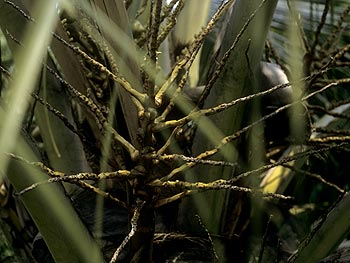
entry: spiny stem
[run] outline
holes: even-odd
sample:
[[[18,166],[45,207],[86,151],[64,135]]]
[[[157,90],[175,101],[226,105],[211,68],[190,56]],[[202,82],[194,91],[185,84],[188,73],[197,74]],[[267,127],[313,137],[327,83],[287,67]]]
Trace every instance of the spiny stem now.
[[[119,256],[122,252],[131,239],[136,233],[137,228],[138,226],[137,224],[141,213],[140,213],[142,209],[145,204],[145,201],[138,200],[132,217],[131,222],[131,229],[129,233],[122,242],[114,253],[110,261],[110,263],[116,263]]]
[[[97,105],[89,98],[77,90],[70,84],[59,76],[53,69],[48,66],[46,66],[50,73],[51,73],[66,87],[80,100],[82,104],[89,108],[90,111],[95,114],[96,117],[100,123],[101,123],[105,130],[112,133],[113,136],[115,140],[119,142],[129,153],[132,159],[135,160],[137,159],[139,155],[139,151],[129,142],[116,131],[107,120]]]
[[[35,162],[29,161],[20,156],[9,153],[10,154],[6,154],[13,159],[38,168],[43,172],[49,176],[53,177],[55,177],[50,179],[60,180],[58,179],[62,177],[64,178],[67,174],[57,171],[55,171],[51,169],[42,163],[40,162]],[[127,209],[127,205],[122,201],[116,198],[110,194],[84,181],[78,180],[80,181],[75,181],[71,182],[77,184],[83,188],[87,189],[96,193],[115,202],[121,206]],[[40,182],[35,186],[32,185],[24,189],[18,193],[16,195],[20,195],[33,189],[42,184],[49,183],[48,181],[42,181],[44,182]],[[95,178],[97,179],[98,175],[94,174]],[[123,172],[126,176],[128,171],[127,172]],[[83,173],[84,175],[89,174],[87,173]],[[61,181],[65,181],[64,179]],[[130,173],[129,176],[131,176]]]
[[[72,50],[77,54],[82,57],[85,61],[93,66],[102,72],[103,72],[110,78],[115,81],[119,84],[130,94],[134,97],[143,105],[145,105],[148,99],[147,95],[139,92],[131,86],[131,85],[124,77],[120,76],[118,76],[112,72],[102,64],[92,58],[78,47],[72,45],[56,34],[54,34],[54,37],[58,39],[59,41]],[[138,106],[140,105],[135,105]]]
[[[239,103],[245,102],[252,99],[270,94],[275,91],[281,89],[291,86],[291,83],[284,83],[286,84],[281,84],[273,87],[265,91],[260,92],[256,93],[243,97],[237,99],[227,103],[223,103],[211,108],[201,110],[193,111],[186,116],[180,119],[176,120],[172,120],[161,123],[155,124],[153,127],[153,131],[159,131],[164,129],[178,126],[183,125],[192,120],[198,119],[202,116],[209,116],[215,114],[216,114],[229,108]]]
[[[243,187],[232,185],[229,180],[220,179],[215,181],[207,183],[200,182],[190,183],[192,182],[178,181],[179,180],[173,181],[164,181],[156,180],[151,183],[151,186],[158,187],[162,187],[179,188],[183,189],[201,191],[201,192],[211,190],[220,190],[224,189],[248,193],[256,195],[260,195],[264,197],[274,198],[286,200],[292,199],[292,197],[285,196],[280,194],[270,193],[264,193],[260,190]]]

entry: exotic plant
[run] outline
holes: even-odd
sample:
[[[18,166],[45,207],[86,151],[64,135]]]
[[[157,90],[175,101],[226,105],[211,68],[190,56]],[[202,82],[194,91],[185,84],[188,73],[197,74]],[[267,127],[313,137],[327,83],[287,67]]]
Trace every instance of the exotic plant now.
[[[173,260],[210,262],[236,259],[251,260],[256,256],[261,261],[268,256],[279,259],[282,252],[290,255],[292,251],[277,250],[263,254],[268,239],[281,238],[281,233],[269,235],[271,221],[277,229],[283,220],[279,215],[287,212],[293,201],[287,190],[292,180],[292,174],[278,168],[301,170],[307,157],[347,146],[346,136],[318,138],[314,133],[309,140],[309,127],[320,134],[326,125],[315,127],[313,118],[319,117],[309,109],[330,113],[330,109],[309,105],[314,99],[319,104],[321,92],[349,81],[335,78],[328,83],[325,76],[332,69],[343,66],[348,55],[348,46],[329,46],[344,28],[342,24],[349,9],[339,16],[333,33],[325,43],[329,50],[319,49],[323,40],[321,32],[328,15],[330,2],[326,2],[313,42],[310,47],[294,5],[289,4],[288,44],[292,55],[279,57],[272,45],[278,41],[266,42],[277,0],[216,2],[172,0],[132,1],[38,1],[0,1],[0,26],[13,59],[1,68],[4,86],[2,90],[0,140],[4,195],[9,199],[22,201],[25,208],[7,201],[2,206],[9,216],[15,206],[19,212],[10,220],[17,223],[17,237],[27,249],[27,257],[34,256],[37,261],[76,262],[162,262]],[[322,243],[322,233],[329,231],[329,221],[325,221],[289,260],[305,262],[305,255],[313,259],[322,259],[342,240],[348,228],[346,207],[349,197],[345,195],[328,217],[340,221],[341,229],[329,242]],[[264,53],[268,62],[271,58],[281,66],[261,61]],[[6,246],[9,259],[15,259],[10,247]],[[34,226],[23,235],[21,231],[28,225]],[[281,149],[288,148],[288,154],[281,154]],[[323,185],[334,186],[322,178]],[[276,122],[283,127],[276,132]],[[27,246],[34,238],[33,249]],[[281,68],[289,75],[290,83]],[[345,191],[337,187],[338,194]],[[268,170],[264,179],[259,178]]]

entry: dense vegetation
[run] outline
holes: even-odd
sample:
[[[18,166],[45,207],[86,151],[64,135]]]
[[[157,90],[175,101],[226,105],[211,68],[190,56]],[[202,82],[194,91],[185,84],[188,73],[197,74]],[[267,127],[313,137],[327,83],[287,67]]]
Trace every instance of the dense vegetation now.
[[[349,261],[349,248],[346,242],[350,228],[349,165],[349,68],[350,64],[349,19],[350,5],[344,1],[317,1],[237,0],[221,1],[199,0],[127,0],[123,1],[101,0],[48,1],[0,0],[1,53],[0,150],[0,262],[307,262],[331,262],[335,259]]]

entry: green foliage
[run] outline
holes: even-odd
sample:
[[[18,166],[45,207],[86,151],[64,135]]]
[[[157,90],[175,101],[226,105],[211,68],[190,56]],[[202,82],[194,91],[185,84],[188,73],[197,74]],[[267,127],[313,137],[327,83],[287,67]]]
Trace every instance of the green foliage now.
[[[4,35],[1,39],[1,63],[2,85],[0,139],[2,184],[4,200],[0,206],[17,211],[9,222],[18,222],[15,232],[22,249],[35,239],[33,249],[24,250],[25,261],[35,256],[38,261],[75,262],[163,262],[176,260],[210,262],[256,262],[320,260],[332,252],[345,237],[350,227],[347,213],[349,181],[342,169],[348,157],[349,81],[346,75],[349,68],[349,50],[347,29],[349,5],[342,1],[327,1],[323,4],[285,1],[224,1],[208,20],[210,1],[192,0],[190,4],[185,0],[119,1],[106,0],[74,1],[59,1],[56,7],[52,1],[13,1],[0,1],[0,27]],[[263,83],[261,60],[276,62],[287,74],[291,83]],[[270,125],[284,126],[274,136]],[[333,233],[331,226],[338,221],[342,228]],[[280,239],[292,250],[288,251],[277,245]],[[29,225],[33,225],[25,238],[21,233]],[[319,218],[321,223],[313,231],[312,223]],[[271,105],[272,98],[280,100]],[[282,103],[281,96],[289,96]],[[48,248],[39,244],[44,240]],[[299,247],[298,240],[306,240]]]

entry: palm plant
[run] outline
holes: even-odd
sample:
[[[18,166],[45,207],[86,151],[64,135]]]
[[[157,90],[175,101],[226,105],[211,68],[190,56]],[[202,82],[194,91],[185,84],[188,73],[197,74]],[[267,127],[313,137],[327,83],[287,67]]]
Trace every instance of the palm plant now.
[[[335,27],[329,17],[330,1],[325,1],[321,18],[316,12],[317,28],[303,27],[295,7],[288,2],[289,12],[288,36],[283,34],[276,25],[286,26],[276,16],[269,37],[270,43],[265,42],[278,1],[223,1],[208,18],[211,1],[154,0],[150,1],[38,1],[0,1],[0,26],[12,55],[15,67],[12,71],[1,66],[1,71],[8,83],[2,91],[1,112],[1,169],[8,196],[13,190],[26,207],[14,217],[24,226],[34,222],[36,228],[21,239],[25,245],[36,236],[32,253],[38,261],[73,262],[162,262],[173,260],[210,262],[237,259],[249,261],[279,258],[282,252],[289,256],[292,251],[270,249],[276,244],[271,239],[281,238],[281,231],[274,235],[270,233],[275,228],[283,230],[282,225],[291,225],[280,215],[297,220],[288,209],[294,204],[289,195],[298,196],[291,191],[297,182],[289,171],[304,172],[306,160],[331,150],[347,149],[347,134],[324,129],[339,122],[335,118],[325,124],[318,125],[315,120],[325,114],[346,117],[344,112],[330,112],[339,105],[328,101],[342,95],[342,106],[347,105],[347,96],[341,90],[326,96],[319,94],[330,87],[348,83],[339,67],[347,68],[348,46],[342,44],[346,12],[334,15]],[[341,241],[349,228],[347,207],[348,197],[346,193],[322,224],[289,260],[302,262],[324,258]],[[293,83],[293,96],[267,113],[264,109],[264,98],[288,89],[290,83],[262,84],[261,60],[265,51],[265,60],[273,59],[285,69]],[[291,137],[294,145],[264,134],[265,123],[287,110],[291,115]],[[304,112],[309,114],[311,125],[315,132],[327,134],[325,138],[314,135],[305,140]],[[327,243],[321,233],[329,233],[329,219],[338,221],[341,227]],[[284,54],[283,42],[275,38],[277,31],[280,38],[287,37],[292,56]],[[333,34],[325,40],[324,33],[334,28]],[[308,43],[310,32],[316,32],[313,42]],[[287,146],[293,155],[280,154]],[[3,209],[10,212],[13,207],[7,202]],[[309,229],[296,233],[303,239]],[[336,196],[346,192],[338,187]],[[340,43],[330,45],[337,36]],[[333,185],[323,179],[322,186]],[[262,184],[260,176],[268,171]],[[296,239],[289,243],[296,249]]]

